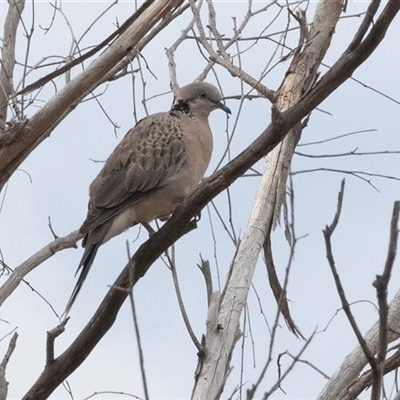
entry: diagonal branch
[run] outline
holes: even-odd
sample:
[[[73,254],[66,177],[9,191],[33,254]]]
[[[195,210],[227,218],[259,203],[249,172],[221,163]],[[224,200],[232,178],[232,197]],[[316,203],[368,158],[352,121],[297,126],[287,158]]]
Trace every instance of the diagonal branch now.
[[[13,292],[19,285],[26,275],[39,265],[59,251],[67,248],[76,247],[76,243],[83,237],[78,231],[75,231],[64,237],[57,238],[38,251],[21,264],[14,269],[4,284],[0,288],[0,308],[4,302]]]
[[[327,226],[323,231],[326,249],[326,254],[335,282],[338,294],[340,298],[343,309],[347,317],[361,347],[372,369],[373,373],[377,373],[377,364],[373,354],[371,352],[359,328],[351,311],[349,302],[347,300],[344,289],[339,276],[335,263],[332,250],[331,238],[338,224],[341,213],[343,203],[345,180],[343,179],[341,183],[341,188],[338,197],[337,209],[333,220],[330,226]]]

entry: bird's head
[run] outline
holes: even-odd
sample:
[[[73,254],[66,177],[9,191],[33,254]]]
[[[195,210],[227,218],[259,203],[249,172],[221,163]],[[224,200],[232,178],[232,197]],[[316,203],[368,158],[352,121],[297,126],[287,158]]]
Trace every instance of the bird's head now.
[[[193,116],[200,116],[207,117],[214,110],[219,108],[231,115],[230,109],[222,103],[222,96],[219,90],[212,84],[204,82],[195,82],[183,87],[179,89],[177,97],[177,103],[182,102],[186,104]]]

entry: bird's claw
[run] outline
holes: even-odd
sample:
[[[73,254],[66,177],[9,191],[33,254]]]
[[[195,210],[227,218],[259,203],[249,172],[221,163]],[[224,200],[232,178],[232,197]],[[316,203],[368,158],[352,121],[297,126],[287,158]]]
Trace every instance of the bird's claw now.
[[[197,224],[197,222],[199,222],[201,218],[201,210],[198,214],[194,215],[191,221],[192,222]]]

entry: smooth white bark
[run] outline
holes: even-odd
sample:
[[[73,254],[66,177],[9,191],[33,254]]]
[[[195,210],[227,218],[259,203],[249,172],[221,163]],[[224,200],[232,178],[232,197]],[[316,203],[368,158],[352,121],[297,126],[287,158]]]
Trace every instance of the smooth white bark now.
[[[367,364],[367,358],[359,345],[354,350],[347,355],[341,365],[332,376],[319,395],[317,400],[328,400],[332,399],[345,400],[351,400],[347,395],[347,389],[359,376]],[[388,321],[388,343],[389,343],[399,338],[398,332],[400,331],[400,289],[394,297],[389,306]],[[378,320],[364,336],[365,341],[372,354],[376,354],[379,344],[379,322]]]
[[[218,399],[222,392],[229,369],[230,359],[235,345],[240,335],[240,317],[246,302],[258,258],[271,225],[279,210],[282,198],[285,191],[287,175],[294,149],[298,141],[299,129],[295,127],[274,151],[268,155],[268,160],[261,183],[256,195],[252,212],[232,266],[231,272],[223,294],[220,299],[216,296],[214,300],[218,303],[211,305],[207,323],[207,330],[205,338],[205,350],[196,379],[192,400],[211,400]],[[304,93],[310,88],[314,81],[318,67],[330,44],[330,40],[342,9],[343,4],[342,0],[322,0],[317,8],[313,25],[308,33],[303,50],[297,54],[291,65],[294,72],[287,75],[278,92],[280,97],[277,104],[279,111],[284,111],[299,100]],[[318,35],[314,34],[317,28]]]

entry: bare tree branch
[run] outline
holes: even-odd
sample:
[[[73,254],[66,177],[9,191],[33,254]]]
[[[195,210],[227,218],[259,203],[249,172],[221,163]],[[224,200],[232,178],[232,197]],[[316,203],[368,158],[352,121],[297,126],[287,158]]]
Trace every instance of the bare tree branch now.
[[[199,34],[199,38],[198,39],[202,45],[207,51],[209,53],[210,59],[213,63],[218,63],[224,67],[234,76],[238,77],[249,85],[255,89],[265,97],[271,101],[275,100],[275,93],[271,90],[267,89],[260,81],[253,78],[247,73],[233,64],[229,59],[229,56],[225,50],[236,41],[241,30],[239,29],[234,37],[224,46],[222,44],[222,39],[216,27],[215,20],[211,18],[209,27],[211,30],[218,45],[219,52],[217,53],[209,43],[200,17],[199,9],[196,5],[194,0],[189,0]],[[208,2],[211,6],[211,10],[210,14],[212,15],[212,3]]]
[[[131,16],[116,30],[99,44],[84,54],[77,58],[73,59],[63,66],[48,74],[34,82],[25,87],[19,91],[15,94],[16,96],[21,95],[27,94],[35,90],[40,88],[52,80],[61,75],[65,73],[70,71],[73,67],[82,63],[86,60],[98,53],[102,49],[107,46],[116,38],[122,35],[137,18],[138,17],[137,12]],[[142,12],[150,6],[151,2],[146,2],[143,6]],[[55,10],[60,9],[60,7],[55,7],[54,6]]]
[[[18,286],[27,274],[31,272],[35,268],[59,251],[67,248],[76,247],[76,243],[83,237],[77,230],[64,237],[58,238],[54,240],[37,252],[24,262],[14,269],[8,279],[0,288],[0,307],[4,302],[13,292]]]
[[[375,384],[378,383],[379,377],[378,366],[373,354],[370,350],[359,328],[351,311],[350,306],[347,300],[343,286],[336,268],[331,245],[331,238],[338,224],[342,208],[345,184],[345,180],[342,180],[341,187],[338,197],[337,209],[332,223],[323,230],[324,238],[325,238],[326,254],[335,282],[337,289],[337,291],[341,301],[342,307],[348,319],[360,345],[371,367],[374,377]]]
[[[175,246],[172,246],[171,250],[172,254],[172,258],[167,252],[167,257],[170,269],[172,274],[174,286],[179,306],[179,308],[187,330],[194,344],[200,353],[203,350],[201,345],[194,332],[190,323],[189,318],[186,311],[185,306],[183,301],[176,269],[175,256]]]
[[[132,281],[135,269],[135,265],[131,263],[130,268],[131,275],[130,277],[132,290],[129,290],[129,296],[132,314],[134,326],[135,333],[137,344],[139,356],[139,361],[141,373],[143,387],[145,398],[145,400],[149,400],[149,395],[147,382],[146,373],[144,365],[144,361],[143,348],[141,343],[141,339],[139,326],[134,298],[133,289],[133,285]],[[130,250],[128,241],[126,241],[127,253],[128,259],[130,263],[131,257]]]
[[[46,351],[46,365],[47,365],[51,364],[54,360],[54,345],[55,339],[65,331],[65,326],[69,320],[69,316],[68,318],[64,319],[58,326],[47,332]]]
[[[364,373],[357,379],[346,389],[346,394],[340,399],[347,400],[351,400],[355,399],[364,391],[372,385],[373,377],[371,370]],[[384,365],[384,373],[385,375],[399,368],[400,366],[400,350],[397,350],[392,356],[387,359]]]
[[[15,47],[17,30],[25,4],[25,0],[14,0],[8,2],[9,6],[4,25],[3,43],[1,57],[0,80],[0,133],[4,130],[6,126],[8,106],[8,100],[14,92],[13,77],[15,62]]]
[[[313,333],[306,341],[296,356],[292,357],[293,359],[291,363],[286,369],[284,372],[279,374],[279,377],[277,381],[268,392],[264,393],[263,400],[267,400],[276,390],[278,390],[284,380],[288,375],[294,367],[312,340],[315,334],[315,332],[313,332]]]
[[[399,338],[400,326],[399,322],[400,308],[400,289],[396,294],[391,302],[387,306],[387,286],[397,249],[398,236],[399,230],[398,225],[400,204],[398,200],[394,205],[391,223],[389,249],[383,275],[373,285],[382,287],[377,288],[379,308],[379,320],[364,336],[360,338],[361,333],[352,325],[357,335],[360,345],[347,356],[340,367],[331,378],[320,394],[317,400],[327,400],[333,398],[344,400],[354,399],[365,389],[372,385],[371,398],[376,400],[381,398],[382,379],[383,375],[398,367],[400,362],[398,351],[385,363],[387,344]],[[359,377],[367,362],[371,365],[371,370]],[[338,222],[337,212],[333,224]],[[342,289],[338,289],[339,295]],[[345,302],[342,300],[343,308]]]
[[[400,205],[400,201],[396,201],[394,205],[391,223],[389,248],[387,260],[382,275],[377,275],[375,282],[373,284],[377,292],[379,311],[379,345],[376,357],[377,368],[378,370],[376,379],[373,379],[371,398],[378,400],[381,398],[382,383],[384,372],[388,341],[388,316],[389,308],[387,299],[388,291],[388,286],[394,262],[396,256],[399,230],[398,225]],[[373,378],[375,378],[373,369],[372,368]]]
[[[282,288],[277,275],[272,253],[272,250],[270,237],[269,234],[264,243],[264,254],[266,267],[267,269],[269,282],[280,312],[284,318],[289,329],[293,333],[298,337],[305,339],[300,330],[297,326],[293,319],[291,315],[287,298],[286,293],[286,288]],[[294,254],[294,248],[291,252],[292,257]]]
[[[8,348],[6,352],[0,365],[0,400],[5,400],[7,399],[8,387],[8,383],[6,380],[5,374],[7,365],[16,346],[16,342],[18,337],[18,333],[16,332],[15,331],[9,343]]]

